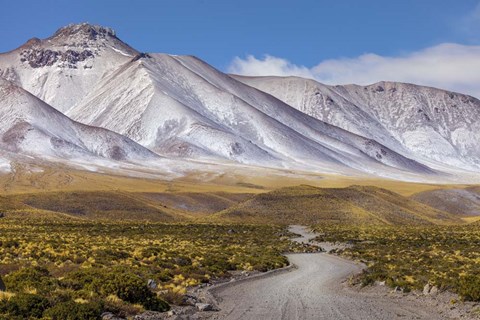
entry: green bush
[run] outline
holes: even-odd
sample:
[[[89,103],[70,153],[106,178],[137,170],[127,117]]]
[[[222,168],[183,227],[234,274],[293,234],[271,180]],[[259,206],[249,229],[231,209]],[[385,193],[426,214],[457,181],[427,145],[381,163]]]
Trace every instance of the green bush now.
[[[471,275],[460,278],[460,281],[458,289],[458,293],[464,299],[470,301],[480,301],[480,275]]]
[[[97,320],[101,319],[102,309],[103,311],[103,305],[100,303],[86,303],[82,304],[71,301],[56,304],[55,306],[49,309],[44,313],[45,317],[54,320]]]
[[[62,282],[67,288],[79,291],[82,290],[95,293],[102,297],[106,297],[110,295],[114,295],[127,302],[132,303],[137,303],[142,305],[147,309],[154,311],[165,311],[169,310],[168,304],[156,296],[147,286],[147,281],[141,278],[135,274],[125,270],[119,269],[110,269],[106,270],[96,269],[88,269],[86,270],[80,270],[67,275]]]
[[[0,301],[0,314],[26,319],[33,318],[41,318],[45,310],[50,306],[49,301],[45,298],[38,295],[30,294],[20,294],[13,296],[9,301]]]
[[[52,277],[47,269],[38,267],[27,267],[29,268],[24,268],[12,273],[8,274],[4,279],[5,284],[9,291],[18,292],[22,292],[26,289],[34,289],[40,292],[46,292],[44,293],[52,292],[56,287],[58,283],[56,279]]]
[[[147,282],[133,273],[122,271],[109,273],[102,283],[94,283],[100,288],[100,292],[103,296],[114,295],[127,302],[142,304],[145,308],[154,311],[165,311],[169,310],[169,305],[165,302],[159,299],[147,286]]]
[[[139,277],[134,274],[126,272],[114,272],[109,274],[103,279],[102,283],[95,282],[103,296],[114,295],[125,301],[133,303],[142,303],[154,295],[152,291],[148,287],[145,280],[144,281]]]

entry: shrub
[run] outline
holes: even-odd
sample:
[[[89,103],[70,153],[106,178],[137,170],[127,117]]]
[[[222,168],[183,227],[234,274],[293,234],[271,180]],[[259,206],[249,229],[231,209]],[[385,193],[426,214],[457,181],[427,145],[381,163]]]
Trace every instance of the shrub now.
[[[68,288],[75,290],[84,290],[94,292],[102,297],[106,297],[114,295],[126,302],[133,303],[137,303],[142,305],[147,309],[155,311],[165,311],[169,310],[168,304],[156,296],[147,286],[147,282],[138,276],[128,271],[120,269],[107,270],[93,269],[75,271],[69,275],[61,282]]]
[[[47,269],[38,267],[27,267],[29,268],[24,268],[12,273],[5,277],[5,284],[9,291],[18,292],[22,292],[27,289],[34,289],[39,292],[52,292],[56,287],[58,283],[56,279],[51,276]]]
[[[50,306],[49,301],[45,298],[38,295],[30,294],[19,294],[14,296],[7,301],[0,301],[0,313],[3,314],[26,319],[31,318],[41,318],[45,310]]]
[[[103,305],[100,303],[93,303],[91,302],[82,304],[71,301],[56,304],[55,306],[49,309],[45,313],[45,317],[49,318],[53,320],[97,320],[101,319],[102,309],[103,311]]]
[[[470,301],[480,301],[480,276],[478,275],[467,275],[469,276],[462,277],[460,280],[459,286],[458,288],[458,292],[463,299]]]
[[[148,287],[146,281],[132,273],[123,271],[118,271],[108,274],[102,283],[95,283],[99,286],[102,296],[115,295],[125,301],[132,303],[141,303],[146,309],[154,311],[165,311],[169,310],[169,305],[165,302],[157,297]]]

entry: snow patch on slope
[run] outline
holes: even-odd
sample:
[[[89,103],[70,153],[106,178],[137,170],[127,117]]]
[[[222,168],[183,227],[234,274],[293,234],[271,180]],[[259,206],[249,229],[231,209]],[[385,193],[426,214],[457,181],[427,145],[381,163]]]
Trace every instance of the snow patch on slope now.
[[[11,171],[11,167],[10,160],[6,159],[2,157],[0,157],[0,172],[9,172]]]

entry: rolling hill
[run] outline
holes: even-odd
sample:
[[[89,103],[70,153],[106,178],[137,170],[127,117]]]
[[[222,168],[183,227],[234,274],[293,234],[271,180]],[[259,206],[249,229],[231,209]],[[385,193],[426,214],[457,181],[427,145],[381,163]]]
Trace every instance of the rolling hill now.
[[[460,219],[451,214],[433,208],[387,190],[375,187],[353,186],[345,188],[318,188],[304,185],[302,186],[283,188],[270,192],[257,195],[251,199],[229,208],[217,214],[217,217],[233,221],[272,222],[283,224],[295,223],[312,225],[322,223],[399,225],[417,225],[461,223]]]
[[[457,189],[443,189],[426,191],[415,194],[410,197],[414,200],[423,203],[437,209],[461,216],[480,216],[480,187],[467,187],[469,188]]]

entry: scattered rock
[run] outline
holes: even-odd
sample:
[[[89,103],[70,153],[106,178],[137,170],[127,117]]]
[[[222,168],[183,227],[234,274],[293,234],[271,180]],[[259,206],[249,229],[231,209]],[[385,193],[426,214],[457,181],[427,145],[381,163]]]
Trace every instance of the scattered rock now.
[[[227,233],[231,234],[238,233],[233,229],[229,229],[227,232]]]
[[[194,315],[177,315],[171,318],[173,320],[196,320],[200,319],[198,315],[192,314]]]
[[[197,297],[192,295],[187,294],[185,295],[184,295],[182,299],[184,304],[194,306],[198,303],[198,299]]]
[[[430,295],[437,295],[439,292],[439,290],[437,286],[432,286],[432,288],[430,290]]]
[[[55,51],[47,49],[32,49],[28,50],[22,51],[21,56],[22,56],[21,61],[24,62],[28,62],[32,68],[38,68],[47,66],[51,66],[58,61],[66,63],[67,67],[71,68],[75,68],[77,63],[94,57],[94,55],[91,51],[87,50],[79,51],[70,50],[62,51]]]
[[[113,314],[114,313],[108,312],[106,312],[102,314],[101,317],[102,320],[125,320],[124,318],[118,317]]]
[[[165,314],[163,313],[152,311],[146,311],[141,314],[137,315],[132,319],[137,320],[161,320],[165,319]]]
[[[153,290],[157,288],[157,282],[156,284],[155,280],[151,279],[149,279],[147,283],[147,286],[151,289]]]
[[[196,310],[203,311],[214,311],[214,309],[212,305],[211,304],[203,303],[196,303],[195,306],[198,309]]]
[[[404,290],[402,290],[404,289],[398,286],[396,286],[393,291],[393,293],[403,293]]]
[[[433,286],[428,283],[424,286],[423,290],[423,294],[426,295],[437,295],[439,292],[439,290],[437,286]]]
[[[431,287],[429,283],[428,283],[424,286],[423,290],[423,294],[425,295],[428,295],[430,293]]]

